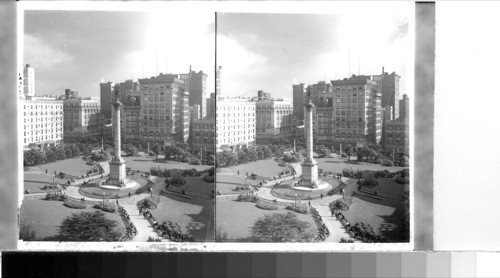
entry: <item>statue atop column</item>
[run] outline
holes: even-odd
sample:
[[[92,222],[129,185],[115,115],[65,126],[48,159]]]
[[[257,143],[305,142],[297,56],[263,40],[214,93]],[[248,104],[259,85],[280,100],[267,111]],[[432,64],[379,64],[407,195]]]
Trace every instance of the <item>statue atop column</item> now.
[[[306,158],[302,165],[302,176],[300,184],[301,186],[305,186],[313,188],[317,188],[318,172],[317,162],[313,159],[313,118],[312,111],[315,106],[311,100],[311,86],[307,87],[308,102],[304,106],[306,109],[305,130],[306,136],[306,145],[307,149],[306,154]]]
[[[121,156],[121,131],[120,114],[120,110],[123,105],[120,101],[118,93],[118,89],[116,86],[115,91],[115,100],[113,104],[113,118],[114,140],[114,156],[110,163],[110,171],[109,178],[106,183],[108,184],[115,185],[120,187],[124,186],[124,182],[126,177],[126,167],[125,160]]]

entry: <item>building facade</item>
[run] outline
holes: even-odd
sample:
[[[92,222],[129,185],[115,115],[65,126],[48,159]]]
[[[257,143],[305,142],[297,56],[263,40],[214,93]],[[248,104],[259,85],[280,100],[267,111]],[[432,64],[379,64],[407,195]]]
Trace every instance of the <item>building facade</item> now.
[[[25,97],[34,97],[35,95],[35,69],[32,67],[30,67],[30,64],[26,64],[26,65],[23,70],[23,92]]]
[[[101,108],[101,112],[103,116],[107,119],[111,119],[112,115],[112,111],[111,106],[112,101],[114,92],[114,88],[115,84],[112,82],[108,82],[106,83],[101,83],[100,86],[100,92]]]
[[[64,141],[78,141],[84,139],[96,139],[102,136],[103,130],[103,119],[100,110],[100,100],[97,98],[71,98],[63,100],[64,122],[64,135],[63,137]]]
[[[262,144],[266,143],[270,143],[286,139],[292,139],[294,130],[293,111],[293,100],[282,99],[280,100],[257,100],[256,103],[256,143]]]
[[[296,116],[299,121],[304,119],[304,92],[305,88],[304,87],[304,83],[300,83],[302,84],[297,84],[293,85],[293,115]]]
[[[206,102],[207,96],[206,80],[208,75],[202,71],[196,72],[191,70],[190,73],[180,75],[180,79],[184,81],[186,91],[190,92],[189,93],[189,102],[191,106],[196,104],[200,105],[201,117],[205,117],[207,114],[207,106]]]
[[[253,145],[255,141],[256,127],[255,123],[256,119],[256,102],[249,99],[241,98],[218,98],[216,108],[216,145],[217,151],[229,148],[236,149],[242,146],[246,146]]]
[[[57,144],[61,142],[63,138],[64,117],[63,102],[54,98],[45,98],[27,97],[26,99],[20,100],[20,104],[23,110],[23,146],[28,147],[35,146],[42,147],[47,144]]]
[[[215,146],[215,121],[208,119],[199,119],[197,120],[193,120],[192,127],[190,135],[191,139],[191,147],[196,151],[198,151],[205,155],[207,151],[214,152]]]
[[[215,93],[211,93],[210,96],[211,97],[207,99],[207,119],[210,119],[215,120],[215,113],[216,99],[216,95]]]
[[[404,153],[409,155],[409,121],[393,120],[395,121],[389,121],[384,123],[384,140],[382,144],[385,150],[396,154],[400,153]]]
[[[404,94],[402,99],[400,100],[399,101],[399,107],[400,111],[399,116],[400,120],[405,121],[409,120],[409,112],[410,108],[409,101],[409,96],[408,98],[407,94]]]
[[[172,145],[175,141],[180,142],[187,142],[189,134],[189,93],[185,90],[184,81],[180,79],[178,75],[168,74],[160,74],[159,76],[145,79],[140,79],[140,97],[141,141],[144,143],[158,143],[164,145]]]
[[[384,71],[384,68],[382,68],[382,75],[373,75],[373,80],[377,82],[379,91],[382,95],[381,106],[385,107],[389,105],[393,107],[393,117],[396,121],[399,117],[399,83],[401,76],[394,72],[390,74]]]
[[[311,89],[311,98],[316,106],[313,110],[313,127],[316,144],[333,145],[345,145],[349,144],[358,147],[362,147],[380,142],[382,135],[382,110],[380,106],[381,100],[381,95],[378,91],[377,83],[368,77],[353,76],[347,79],[331,81],[328,91],[319,91],[316,98],[313,93]]]

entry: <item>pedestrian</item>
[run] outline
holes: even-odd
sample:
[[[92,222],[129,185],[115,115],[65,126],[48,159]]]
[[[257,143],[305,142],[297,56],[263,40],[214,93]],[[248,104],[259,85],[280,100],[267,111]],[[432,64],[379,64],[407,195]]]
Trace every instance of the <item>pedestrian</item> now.
[[[129,199],[131,197],[131,193],[129,191],[128,195]]]
[[[308,204],[310,207],[311,205],[311,203],[309,199]]]
[[[48,174],[48,170],[46,168],[45,173]]]
[[[320,195],[321,199],[323,199],[323,194]]]
[[[237,175],[239,176],[240,175],[240,171],[237,171]]]

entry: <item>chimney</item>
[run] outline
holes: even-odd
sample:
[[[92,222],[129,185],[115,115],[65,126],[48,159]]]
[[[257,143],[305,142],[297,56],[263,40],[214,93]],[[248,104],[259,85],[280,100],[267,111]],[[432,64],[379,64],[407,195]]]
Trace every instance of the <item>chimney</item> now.
[[[385,73],[384,68],[383,66],[382,68],[382,74],[384,74]]]

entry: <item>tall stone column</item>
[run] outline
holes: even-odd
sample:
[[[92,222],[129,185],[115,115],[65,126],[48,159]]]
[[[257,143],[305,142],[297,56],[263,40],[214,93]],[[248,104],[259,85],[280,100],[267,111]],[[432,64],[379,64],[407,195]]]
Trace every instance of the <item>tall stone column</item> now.
[[[125,186],[126,170],[125,160],[121,156],[121,137],[120,114],[120,109],[122,106],[122,104],[118,98],[113,104],[114,114],[113,122],[114,132],[114,151],[115,153],[113,158],[110,163],[110,171],[109,178],[107,183],[112,185],[121,186],[119,187]]]
[[[313,157],[313,117],[312,112],[314,105],[309,99],[309,102],[304,105],[306,109],[305,129],[306,141],[306,158],[302,165],[302,171],[301,186],[307,186],[313,188],[317,188],[318,174],[318,170],[317,163]]]

